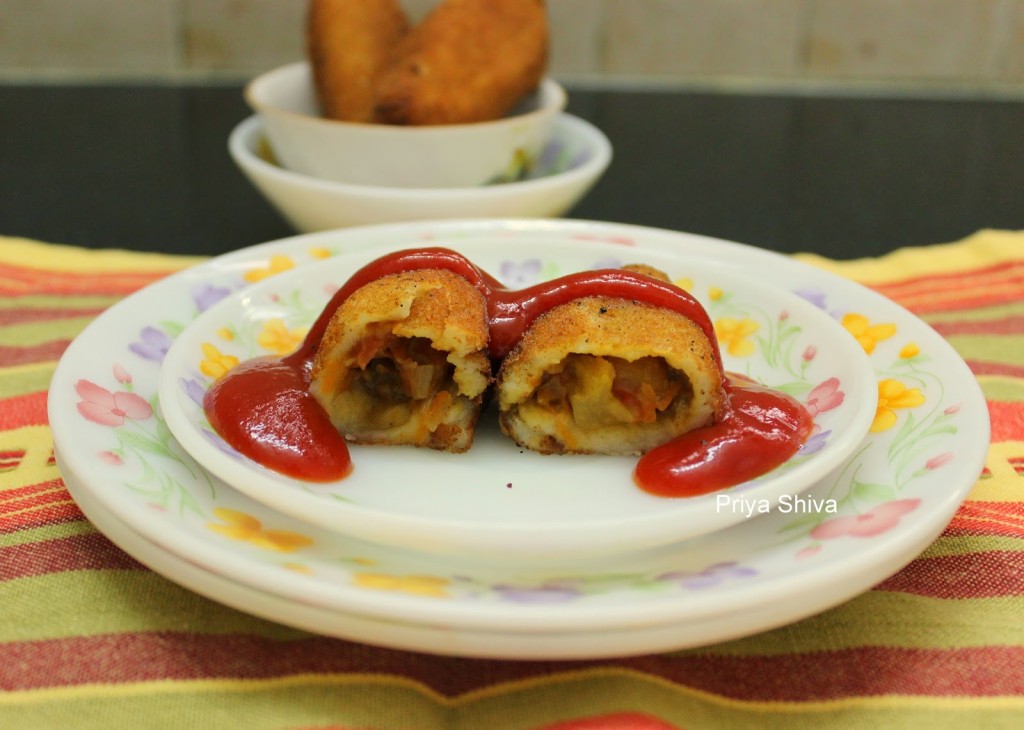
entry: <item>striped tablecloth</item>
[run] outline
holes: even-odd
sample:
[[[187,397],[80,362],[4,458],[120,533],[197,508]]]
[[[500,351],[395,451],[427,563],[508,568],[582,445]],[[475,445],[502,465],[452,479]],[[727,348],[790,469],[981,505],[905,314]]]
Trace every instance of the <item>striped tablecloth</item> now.
[[[48,383],[57,360],[71,339],[107,305],[195,259],[118,251],[93,251],[0,237],[0,728],[374,728],[485,728],[489,729],[775,727],[1024,727],[1024,233],[983,231],[964,241],[898,251],[880,259],[836,262],[808,256],[803,259],[864,283],[911,309],[945,336],[968,362],[984,388],[993,422],[988,463],[969,499],[939,539],[909,566],[868,593],[821,615],[760,635],[695,650],[607,661],[533,663],[445,658],[371,647],[307,634],[239,613],[185,590],[141,566],[94,529],[70,499],[54,463],[45,407]]]

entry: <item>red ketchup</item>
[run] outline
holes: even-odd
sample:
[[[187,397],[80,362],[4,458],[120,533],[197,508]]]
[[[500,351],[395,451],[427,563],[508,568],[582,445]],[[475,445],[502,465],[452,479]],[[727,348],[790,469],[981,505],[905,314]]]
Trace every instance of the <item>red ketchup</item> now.
[[[352,465],[346,442],[331,422],[327,414],[309,391],[309,369],[300,362],[268,357],[249,360],[235,367],[209,389],[204,399],[204,408],[211,425],[224,440],[247,457],[282,474],[309,481],[331,481],[343,478],[351,471]]]
[[[634,481],[645,491],[663,497],[692,497],[723,489],[763,475],[782,464],[797,452],[811,433],[813,420],[807,409],[790,396],[749,382],[737,377],[726,380],[728,410],[724,417],[715,424],[688,432],[649,451],[641,457],[634,472]]]
[[[675,310],[698,324],[712,343],[718,366],[722,367],[712,324],[702,306],[690,294],[668,283],[630,271],[611,269],[573,274],[520,290],[509,290],[462,255],[444,248],[423,248],[388,254],[359,269],[329,301],[297,351],[283,358],[258,358],[236,367],[210,387],[203,404],[211,424],[224,440],[245,456],[287,476],[310,481],[331,481],[343,478],[353,469],[347,445],[308,390],[313,359],[334,312],[355,290],[385,275],[420,269],[445,269],[463,277],[480,291],[487,303],[490,332],[490,355],[497,360],[506,355],[536,318],[556,306],[587,296],[613,296]],[[798,402],[783,394],[735,379],[726,381],[730,405],[726,418],[711,426],[691,432],[654,449],[640,459],[634,475],[639,487],[657,496],[693,496],[735,485],[775,468],[792,456],[809,436],[812,418]]]

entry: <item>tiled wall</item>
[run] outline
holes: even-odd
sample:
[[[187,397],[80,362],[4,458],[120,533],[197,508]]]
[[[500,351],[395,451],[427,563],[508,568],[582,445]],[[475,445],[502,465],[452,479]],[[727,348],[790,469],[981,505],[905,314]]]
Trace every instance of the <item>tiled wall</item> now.
[[[573,81],[656,82],[834,86],[887,85],[899,88],[1024,91],[1024,0],[548,0],[553,31],[551,71],[560,78]],[[105,76],[226,75],[242,77],[301,57],[305,0],[0,0],[0,80]],[[413,17],[422,15],[437,0],[404,0]]]

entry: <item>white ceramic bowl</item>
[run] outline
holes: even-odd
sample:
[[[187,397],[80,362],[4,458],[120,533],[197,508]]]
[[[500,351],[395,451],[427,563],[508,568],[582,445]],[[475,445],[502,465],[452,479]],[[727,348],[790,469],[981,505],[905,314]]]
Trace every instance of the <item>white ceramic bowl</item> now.
[[[267,133],[284,168],[327,180],[358,184],[426,188],[462,187],[485,184],[505,174],[523,159],[533,160],[542,150],[556,116],[566,107],[566,91],[553,79],[545,78],[536,92],[525,99],[505,118],[480,123],[428,126],[405,126],[340,122],[324,118],[320,111],[308,62],[299,62],[274,69],[253,79],[243,92],[248,105],[264,119]]]
[[[262,119],[255,115],[240,123],[229,137],[229,152],[249,180],[298,231],[308,232],[367,224],[432,219],[494,217],[557,217],[565,213],[589,191],[610,163],[612,148],[606,136],[590,123],[563,112],[555,118],[548,143],[542,151],[531,176],[519,181],[463,188],[427,189],[368,186],[327,181],[285,170],[274,160],[276,149],[268,143]]]

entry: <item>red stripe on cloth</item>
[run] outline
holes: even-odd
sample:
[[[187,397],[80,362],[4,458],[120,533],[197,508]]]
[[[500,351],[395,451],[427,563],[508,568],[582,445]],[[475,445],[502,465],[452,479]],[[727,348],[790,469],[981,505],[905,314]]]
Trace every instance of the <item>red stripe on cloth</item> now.
[[[753,701],[805,701],[898,695],[933,697],[1010,696],[1024,694],[1024,646],[999,646],[935,649],[870,646],[827,651],[753,656],[720,655],[696,652],[644,656],[605,662],[516,662],[433,657],[418,653],[375,648],[324,637],[305,637],[289,641],[246,635],[209,635],[167,632],[117,634],[0,644],[0,665],[19,667],[19,671],[0,674],[0,689],[11,691],[63,686],[225,678],[256,679],[296,675],[347,673],[396,675],[418,681],[449,697],[505,682],[547,677],[588,668],[623,668],[724,697]]]
[[[37,512],[47,512],[46,508],[66,505],[73,501],[67,489],[52,489],[21,500],[11,500],[5,499],[0,502],[0,524],[7,522],[16,523],[25,521],[19,518],[30,517]]]
[[[976,520],[968,518],[955,518],[942,534],[946,537],[1018,537],[1024,536],[1020,527],[1009,525],[1001,525],[988,520]]]
[[[913,561],[896,574],[874,588],[881,591],[905,593],[944,599],[971,599],[1004,596],[1024,595],[1024,551],[987,551],[975,553],[919,558]]]
[[[26,451],[24,450],[18,450],[16,451],[7,451],[1,454],[0,455],[0,471],[7,471],[12,470],[18,466],[24,458]]]
[[[946,337],[956,335],[1009,335],[1024,334],[1024,315],[1015,315],[1006,317],[988,320],[932,321],[928,323],[940,334]]]
[[[1018,525],[1001,523],[990,519],[977,519],[969,517],[955,517],[943,532],[943,536],[948,537],[1024,537],[1024,530]]]
[[[94,317],[103,312],[106,307],[90,307],[88,308],[21,308],[0,310],[0,326],[52,321],[62,319]]]
[[[11,489],[0,490],[0,509],[4,503],[12,500],[19,499],[42,492],[46,492],[55,490],[67,496],[63,483],[59,478],[17,488]]]
[[[6,265],[0,268],[0,294],[5,294],[9,296],[29,293],[38,294],[80,294],[103,295],[124,295],[135,291],[178,270],[177,268],[170,268],[164,271],[136,273],[129,272],[105,273],[92,271],[87,273],[46,270]]]
[[[964,503],[958,511],[958,515],[966,514],[1024,518],[1024,502],[1003,502],[972,500]],[[1019,460],[1011,458],[1011,462]],[[1024,455],[1019,458],[1024,460]]]
[[[66,502],[29,510],[16,514],[4,516],[0,514],[0,534],[6,534],[46,526],[66,523],[84,519],[83,515],[77,505],[72,501],[69,494]]]
[[[908,277],[904,279],[887,282],[884,287],[909,293],[922,290],[939,289],[948,289],[952,283],[958,286],[972,284],[982,284],[1002,278],[1012,280],[1019,280],[1024,281],[1024,260],[1012,260],[977,268],[966,271],[962,270]]]
[[[1002,376],[1020,378],[1024,378],[1024,366],[1020,366],[1006,363],[990,362],[970,359],[965,361],[975,375]]]
[[[99,533],[91,533],[63,538],[33,542],[0,548],[0,581],[78,570],[102,570],[106,569],[123,570],[129,569],[142,570],[146,568]]]
[[[0,346],[0,366],[13,366],[58,360],[70,343],[71,340],[59,339],[32,346]]]
[[[533,730],[681,730],[680,726],[673,725],[647,714],[628,712],[589,716],[547,724]]]
[[[1010,441],[1024,441],[1024,403],[1003,401],[991,401],[987,401],[991,424],[991,442],[996,443]]]
[[[1009,261],[968,271],[957,271],[946,273],[917,276],[873,286],[875,289],[894,299],[906,299],[937,294],[944,296],[966,291],[972,288],[998,287],[1004,285],[1024,284],[1024,261]]]
[[[948,292],[944,295],[908,297],[900,297],[889,295],[886,291],[881,292],[919,316],[984,308],[1010,302],[1018,302],[1021,295],[1021,287],[1015,283],[1013,286],[1001,288],[989,288],[983,287],[971,292]]]
[[[0,430],[5,431],[28,426],[46,425],[48,421],[47,416],[47,391],[39,391],[0,400]],[[2,358],[0,364],[3,364]]]
[[[0,520],[7,516],[13,517],[15,513],[50,504],[67,502],[71,498],[66,490],[54,489],[54,490],[38,494],[21,499],[6,499],[0,500]]]
[[[979,536],[1024,537],[1024,517],[1021,513],[1021,505],[1013,503],[969,501],[962,505],[942,534],[949,536]]]

